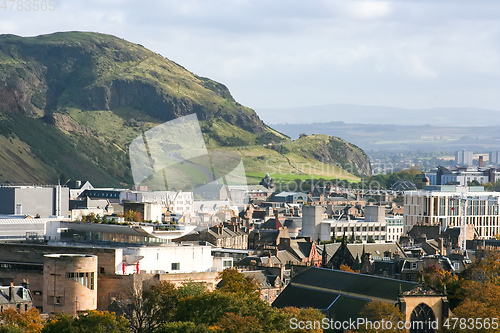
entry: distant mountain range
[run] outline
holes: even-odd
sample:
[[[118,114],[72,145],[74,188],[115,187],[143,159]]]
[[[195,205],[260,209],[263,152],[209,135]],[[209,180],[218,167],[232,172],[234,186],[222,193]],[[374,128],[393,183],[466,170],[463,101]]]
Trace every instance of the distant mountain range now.
[[[380,106],[370,106],[346,104],[330,104],[332,105],[286,108],[261,108],[255,110],[267,124],[304,124],[334,122],[342,122],[350,124],[373,124],[384,125],[384,124],[409,126],[426,125],[451,127],[462,126],[500,126],[500,111],[477,108],[472,108],[445,107],[425,109],[410,109]]]

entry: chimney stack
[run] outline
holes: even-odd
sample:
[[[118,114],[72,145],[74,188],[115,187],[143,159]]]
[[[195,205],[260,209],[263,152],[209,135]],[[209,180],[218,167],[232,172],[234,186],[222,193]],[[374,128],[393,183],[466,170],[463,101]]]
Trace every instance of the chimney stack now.
[[[15,293],[14,284],[13,282],[10,283],[9,294],[9,302],[11,303],[15,301],[14,298]]]

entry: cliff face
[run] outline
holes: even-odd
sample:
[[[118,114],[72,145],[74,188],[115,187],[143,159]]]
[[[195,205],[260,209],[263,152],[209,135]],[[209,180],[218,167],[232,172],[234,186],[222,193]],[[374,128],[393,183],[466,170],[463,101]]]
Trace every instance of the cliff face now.
[[[26,38],[10,35],[0,35],[0,136],[25,146],[27,150],[4,147],[4,159],[0,148],[0,182],[17,182],[36,181],[55,182],[57,174],[65,182],[69,178],[86,178],[100,185],[130,184],[132,180],[127,159],[128,146],[133,139],[148,129],[164,122],[193,113],[197,114],[209,145],[218,146],[249,146],[283,142],[289,138],[267,127],[254,111],[237,103],[223,84],[195,75],[176,63],[139,45],[128,42],[113,36],[95,33],[67,32]],[[353,158],[360,167],[365,162],[354,153],[358,148],[353,146],[351,152],[332,146],[325,150],[318,146],[311,158],[348,161]],[[2,170],[12,167],[12,153],[19,159],[30,161],[30,167],[43,176],[34,177],[32,172],[18,172],[15,176]],[[33,136],[33,131],[38,131],[38,139]],[[80,167],[87,164],[93,167]]]

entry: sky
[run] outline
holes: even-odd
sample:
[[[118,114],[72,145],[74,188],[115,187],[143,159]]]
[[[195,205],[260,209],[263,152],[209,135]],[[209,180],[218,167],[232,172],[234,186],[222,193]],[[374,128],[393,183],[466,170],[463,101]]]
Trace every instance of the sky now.
[[[27,11],[29,0],[20,0],[11,8],[14,0],[0,0],[0,33],[32,36],[60,31],[95,31],[114,35],[142,45],[178,63],[198,75],[208,77],[225,84],[238,102],[255,109],[264,108],[297,107],[340,103],[389,106],[417,109],[435,107],[473,107],[500,110],[500,1],[496,0],[386,0],[152,0],[148,1],[126,0],[51,0],[54,10]]]

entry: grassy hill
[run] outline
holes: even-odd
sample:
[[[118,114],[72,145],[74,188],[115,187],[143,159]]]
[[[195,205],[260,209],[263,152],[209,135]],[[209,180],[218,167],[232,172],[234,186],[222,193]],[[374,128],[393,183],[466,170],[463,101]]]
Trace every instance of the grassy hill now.
[[[128,154],[129,143],[152,127],[189,114],[196,113],[208,147],[233,151],[242,155],[249,178],[254,181],[269,172],[293,177],[294,173],[302,177],[310,173],[316,177],[357,179],[356,175],[369,173],[369,160],[360,149],[338,138],[313,136],[290,142],[289,138],[266,125],[253,110],[237,103],[223,84],[195,75],[176,63],[141,46],[110,35],[80,32],[66,32],[27,38],[10,35],[0,35],[0,182],[44,183],[65,182],[69,179],[87,179],[97,186],[127,186],[133,183]]]

